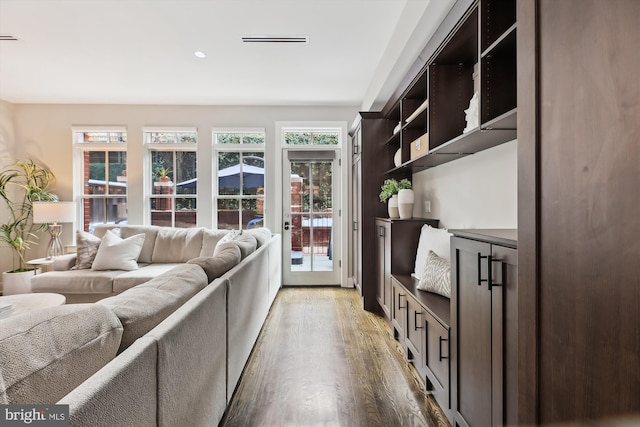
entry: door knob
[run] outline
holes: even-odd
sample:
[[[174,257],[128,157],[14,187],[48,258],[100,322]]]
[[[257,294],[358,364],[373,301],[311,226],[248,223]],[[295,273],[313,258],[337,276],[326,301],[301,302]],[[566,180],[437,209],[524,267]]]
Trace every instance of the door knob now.
[[[284,223],[284,228],[285,232],[287,230],[289,230],[289,225],[290,225],[288,221],[287,221],[285,222]]]

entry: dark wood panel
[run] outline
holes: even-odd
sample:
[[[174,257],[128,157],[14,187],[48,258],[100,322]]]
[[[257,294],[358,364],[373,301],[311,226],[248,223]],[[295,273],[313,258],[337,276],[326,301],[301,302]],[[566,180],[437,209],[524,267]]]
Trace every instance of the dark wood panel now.
[[[527,326],[518,330],[518,355],[519,361],[518,384],[518,416],[520,425],[537,425],[538,403],[538,344],[537,340],[538,332],[538,245],[537,241],[539,188],[538,175],[539,155],[537,139],[538,135],[538,119],[536,90],[538,75],[536,24],[537,14],[536,0],[517,0],[517,89],[518,169],[518,324]]]
[[[362,230],[361,250],[363,262],[375,259],[376,254],[375,235],[375,217],[386,214],[386,206],[379,201],[378,195],[384,178],[379,172],[388,167],[387,163],[389,158],[388,152],[390,148],[383,143],[384,137],[387,133],[388,121],[378,113],[361,112],[361,125],[362,139],[361,162],[362,190],[361,200]],[[364,265],[362,271],[363,304],[366,310],[380,312],[376,296],[376,273],[375,268]]]
[[[540,275],[539,422],[552,423],[640,413],[640,284],[637,266],[640,249],[640,79],[637,72],[640,68],[640,3],[636,0],[539,0],[538,4],[540,49],[539,107],[540,111]]]
[[[285,288],[280,291],[259,337],[225,417],[220,425],[224,427],[267,425],[271,426],[292,425],[392,426],[396,425],[446,427],[449,423],[431,396],[425,395],[404,357],[402,350],[390,335],[388,324],[379,316],[362,310],[359,297],[355,291],[337,288]]]

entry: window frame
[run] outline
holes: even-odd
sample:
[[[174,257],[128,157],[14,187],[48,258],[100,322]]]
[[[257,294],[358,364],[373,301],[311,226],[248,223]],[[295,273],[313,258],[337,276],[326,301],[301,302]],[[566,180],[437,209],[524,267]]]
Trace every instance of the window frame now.
[[[81,230],[90,231],[91,222],[85,224],[85,217],[84,200],[96,199],[100,199],[104,200],[116,198],[123,198],[126,200],[125,207],[128,213],[129,193],[129,185],[126,186],[125,194],[115,194],[108,192],[101,194],[85,194],[84,168],[85,166],[85,153],[90,152],[101,152],[105,154],[105,165],[109,164],[109,153],[114,152],[124,152],[127,159],[127,168],[129,165],[128,160],[127,141],[109,142],[96,142],[84,141],[79,141],[77,135],[91,133],[124,133],[128,141],[128,132],[126,126],[72,126],[71,130],[74,155],[73,166],[73,200],[76,201],[76,215],[75,228]],[[105,176],[105,182],[112,182],[109,178],[108,166],[106,167]],[[102,224],[107,224],[108,220],[106,208]]]
[[[262,205],[263,225],[266,224],[267,212],[266,208],[267,184],[267,137],[265,128],[212,128],[212,178],[212,223],[214,228],[219,228],[218,219],[218,200],[238,200],[239,204],[238,208],[239,212],[239,225],[241,229],[243,222],[242,215],[242,200],[262,200]],[[234,195],[219,195],[219,167],[218,154],[222,152],[241,153],[261,152],[263,154],[264,182],[262,195],[246,195],[242,194]],[[217,134],[262,134],[264,137],[264,143],[260,144],[254,144],[250,143],[228,144],[217,143]]]
[[[173,159],[171,167],[174,171],[174,180],[176,180],[176,165],[178,152],[191,152],[195,154],[196,169],[195,174],[196,179],[198,179],[198,158],[199,154],[198,150],[199,138],[197,127],[144,127],[142,132],[144,164],[143,173],[144,214],[147,223],[153,226],[153,223],[151,203],[152,199],[167,199],[171,200],[170,209],[163,210],[171,212],[171,223],[168,227],[181,228],[186,228],[176,226],[177,204],[177,199],[194,199],[196,208],[193,210],[195,214],[195,222],[192,227],[199,227],[197,208],[199,202],[200,186],[198,183],[195,194],[178,194],[174,185],[171,194],[154,194],[153,167],[152,162],[153,152],[172,152]],[[195,134],[196,142],[149,142],[149,138],[151,133],[191,133]]]

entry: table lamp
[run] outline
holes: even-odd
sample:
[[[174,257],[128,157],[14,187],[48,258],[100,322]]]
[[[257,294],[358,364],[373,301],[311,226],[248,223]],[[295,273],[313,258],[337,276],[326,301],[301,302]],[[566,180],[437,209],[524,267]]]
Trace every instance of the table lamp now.
[[[47,250],[47,259],[51,259],[64,254],[63,246],[60,239],[61,227],[60,223],[71,223],[75,221],[76,207],[75,202],[33,202],[33,222],[37,224],[47,224],[51,237]]]

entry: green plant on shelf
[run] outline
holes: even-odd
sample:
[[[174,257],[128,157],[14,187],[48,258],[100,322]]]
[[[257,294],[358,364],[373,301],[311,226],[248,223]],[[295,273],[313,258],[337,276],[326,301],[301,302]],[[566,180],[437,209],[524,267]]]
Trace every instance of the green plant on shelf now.
[[[386,179],[381,187],[381,191],[379,197],[381,202],[385,202],[394,195],[399,193],[398,192],[403,189],[412,189],[412,183],[407,179],[403,179],[399,181],[395,179]]]

